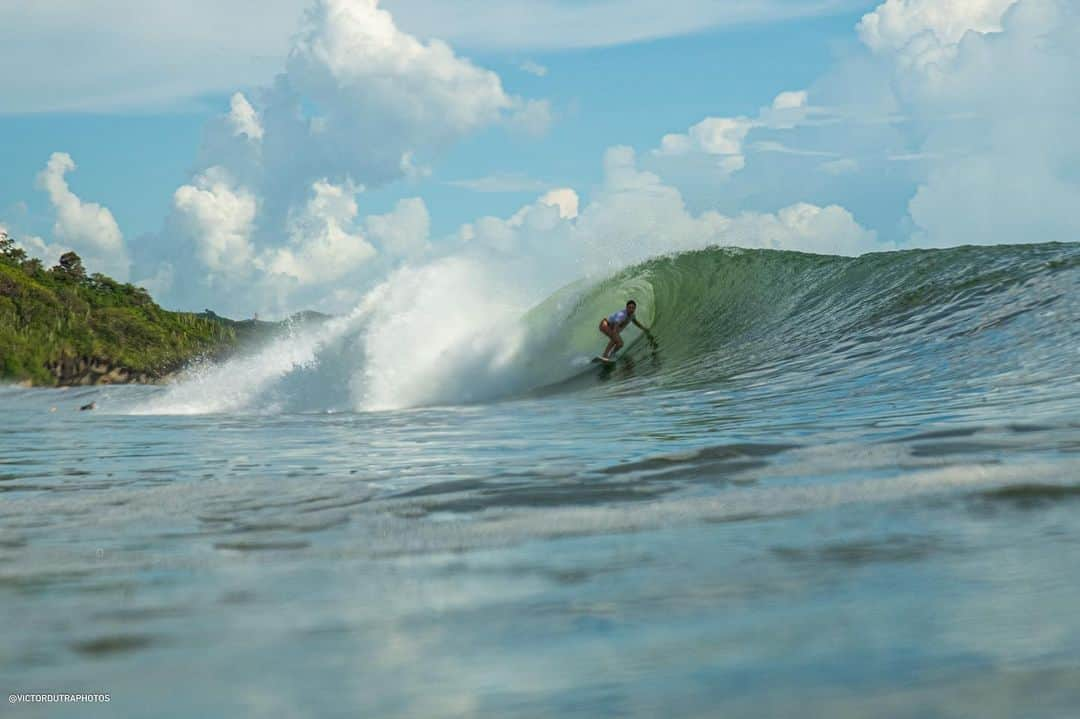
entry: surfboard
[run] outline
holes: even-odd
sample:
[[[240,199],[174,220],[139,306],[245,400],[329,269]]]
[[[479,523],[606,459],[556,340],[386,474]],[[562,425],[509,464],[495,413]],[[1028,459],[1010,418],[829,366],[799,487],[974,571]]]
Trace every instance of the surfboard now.
[[[592,362],[598,364],[607,366],[616,364],[614,359],[606,358],[601,356],[597,356],[593,358]]]

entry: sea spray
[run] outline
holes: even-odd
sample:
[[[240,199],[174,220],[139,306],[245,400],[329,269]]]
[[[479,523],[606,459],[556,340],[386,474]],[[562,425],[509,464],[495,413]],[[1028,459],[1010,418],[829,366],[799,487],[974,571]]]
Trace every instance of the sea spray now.
[[[267,391],[291,373],[317,363],[321,354],[331,345],[346,338],[359,328],[370,311],[368,304],[362,303],[347,315],[330,319],[323,323],[295,328],[255,352],[237,357],[223,363],[199,365],[191,368],[162,394],[139,404],[129,411],[133,414],[204,414],[275,408],[264,401]]]
[[[465,402],[491,397],[499,378],[522,350],[523,329],[518,321],[527,304],[527,295],[492,272],[489,266],[459,257],[449,257],[418,269],[401,269],[366,297],[364,303],[371,313],[361,342],[363,357],[349,384],[355,407],[361,410],[391,409],[426,404]]]

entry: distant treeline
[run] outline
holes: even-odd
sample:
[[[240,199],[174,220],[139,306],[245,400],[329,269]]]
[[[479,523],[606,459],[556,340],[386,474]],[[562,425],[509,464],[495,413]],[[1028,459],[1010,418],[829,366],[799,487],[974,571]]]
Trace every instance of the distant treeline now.
[[[74,251],[63,254],[55,267],[46,269],[40,260],[28,256],[6,233],[0,232],[0,379],[39,385],[89,384],[104,382],[145,382],[158,380],[200,357],[224,357],[245,342],[273,333],[281,324],[251,320],[236,322],[207,311],[201,314],[167,311],[158,306],[144,288],[118,282],[100,273],[87,275],[80,258]]]

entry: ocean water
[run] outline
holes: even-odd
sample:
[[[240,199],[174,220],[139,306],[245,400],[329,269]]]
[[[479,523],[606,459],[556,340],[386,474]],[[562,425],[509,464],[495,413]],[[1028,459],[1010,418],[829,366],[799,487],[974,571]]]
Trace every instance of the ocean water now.
[[[880,254],[851,259],[780,252],[711,249],[664,257],[559,290],[527,311],[462,304],[431,325],[423,296],[390,287],[375,292],[351,314],[296,332],[224,366],[198,367],[174,386],[0,390],[0,683],[11,693],[109,693],[109,704],[10,704],[6,716],[741,717],[1071,717],[1080,713],[1080,244],[1048,244]],[[618,364],[609,370],[587,362],[604,345],[595,324],[633,294],[653,337],[633,332]],[[453,318],[482,316],[490,324],[461,326]]]

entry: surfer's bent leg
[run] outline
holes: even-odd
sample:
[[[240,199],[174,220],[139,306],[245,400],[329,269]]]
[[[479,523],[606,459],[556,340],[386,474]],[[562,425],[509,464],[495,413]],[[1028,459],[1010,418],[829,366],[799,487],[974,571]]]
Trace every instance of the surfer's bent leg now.
[[[615,343],[615,335],[612,327],[606,318],[601,320],[598,328],[600,332],[610,339],[601,356],[607,359]]]
[[[609,351],[606,356],[610,356],[623,348],[623,342],[619,333],[616,329],[612,334],[611,338],[612,338],[611,344],[614,347],[609,347]]]
[[[624,345],[616,328],[611,325],[606,318],[601,321],[599,327],[599,331],[611,339],[603,352],[602,357],[609,358],[613,350],[618,351]]]

